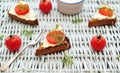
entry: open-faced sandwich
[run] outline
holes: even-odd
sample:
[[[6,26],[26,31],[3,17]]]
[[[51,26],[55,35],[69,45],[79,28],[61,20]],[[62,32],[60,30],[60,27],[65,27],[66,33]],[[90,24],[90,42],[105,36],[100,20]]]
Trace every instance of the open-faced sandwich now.
[[[35,55],[38,56],[44,55],[57,52],[63,51],[70,48],[71,46],[68,38],[64,33],[62,30],[61,26],[60,25],[56,25],[56,29],[53,30],[49,32],[46,36],[46,37],[41,43],[39,47],[39,48],[36,49],[36,51]]]
[[[105,4],[102,4],[98,10],[95,15],[94,14],[90,20],[89,19],[88,27],[100,26],[109,25],[114,25],[116,22],[117,18],[115,14],[113,9],[109,6]]]
[[[38,18],[37,20],[36,15],[32,9],[33,8],[30,8],[28,4],[25,2],[21,0],[18,2],[18,3],[11,7],[9,11],[8,12],[8,16],[12,19],[17,20],[24,23],[34,25],[38,25]]]

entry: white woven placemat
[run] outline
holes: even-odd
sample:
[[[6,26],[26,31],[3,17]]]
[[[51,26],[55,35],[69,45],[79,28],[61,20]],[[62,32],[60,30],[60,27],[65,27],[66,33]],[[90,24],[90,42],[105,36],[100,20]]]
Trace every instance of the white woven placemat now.
[[[29,48],[24,51],[23,55],[19,56],[10,66],[5,72],[6,73],[108,73],[119,73],[120,71],[120,58],[117,57],[120,53],[120,24],[119,20],[120,14],[120,0],[102,0],[106,3],[113,7],[117,15],[118,21],[114,26],[104,26],[98,27],[88,28],[88,19],[95,13],[101,2],[101,0],[86,0],[81,13],[74,15],[64,15],[57,10],[57,5],[56,0],[51,0],[53,5],[53,7],[52,11],[48,14],[43,14],[38,8],[40,0],[25,0],[34,10],[38,16],[39,21],[39,25],[37,26],[23,25],[25,24],[10,19],[7,14],[7,12],[10,8],[14,4],[19,1],[17,0],[0,0],[0,34],[5,34],[3,35],[7,36],[11,34],[16,34],[20,36],[20,32],[23,30],[33,30],[35,35],[31,35],[33,39],[37,34],[39,32],[43,29],[46,29],[47,31],[45,34],[49,31],[53,29],[56,23],[58,23],[62,26],[65,33],[68,37],[71,43],[72,47],[68,50],[57,53],[51,54],[49,54],[45,56],[37,57],[33,54],[35,54],[35,50],[38,46],[39,48],[39,42],[37,45],[28,47]],[[103,35],[107,40],[107,44],[103,51],[98,53],[94,52],[93,51],[90,46],[89,42],[93,35],[99,34],[99,33]],[[6,62],[8,60],[13,57],[13,55],[17,53],[13,53],[7,50],[4,44],[5,36],[1,42],[0,51],[0,66]],[[73,57],[73,64],[71,67],[67,68],[68,67],[63,67],[62,58],[64,57],[64,53],[66,53]],[[23,41],[22,47],[19,49],[21,50],[23,46],[25,46],[28,42],[32,41],[23,36],[21,36],[21,37]],[[71,20],[75,18],[82,18],[83,22],[77,24],[73,24]],[[41,38],[44,39],[46,35],[45,35]]]

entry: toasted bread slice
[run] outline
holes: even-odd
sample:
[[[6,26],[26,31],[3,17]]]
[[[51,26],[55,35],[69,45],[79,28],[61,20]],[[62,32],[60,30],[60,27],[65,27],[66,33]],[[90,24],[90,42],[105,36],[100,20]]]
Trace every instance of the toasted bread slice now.
[[[70,48],[71,46],[68,38],[66,36],[62,44],[54,46],[55,47],[50,46],[50,47],[45,48],[41,45],[43,44],[41,43],[39,48],[37,49],[36,50],[35,56],[36,55],[37,56],[46,55],[52,53],[63,51]]]
[[[114,25],[116,22],[116,18],[114,19],[107,19],[99,20],[91,18],[89,21],[88,26],[89,27],[93,27],[100,26],[109,25],[107,26],[111,25]]]
[[[8,12],[9,17],[12,19],[17,20],[26,24],[34,25],[38,25],[38,19],[34,20],[28,20],[22,19],[12,14],[11,14]]]

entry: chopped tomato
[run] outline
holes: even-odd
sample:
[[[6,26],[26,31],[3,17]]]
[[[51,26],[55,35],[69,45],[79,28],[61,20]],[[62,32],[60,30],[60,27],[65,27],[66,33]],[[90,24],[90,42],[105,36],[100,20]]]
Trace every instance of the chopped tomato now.
[[[99,9],[99,13],[106,16],[112,16],[113,14],[113,10],[109,8],[105,7]]]
[[[29,8],[28,4],[18,4],[15,8],[15,12],[19,15],[24,15],[28,13],[30,9]]]
[[[49,43],[54,44],[58,44],[62,43],[63,40],[65,36],[63,32],[58,30],[54,30],[50,32],[49,32],[46,37],[46,39],[47,39]]]

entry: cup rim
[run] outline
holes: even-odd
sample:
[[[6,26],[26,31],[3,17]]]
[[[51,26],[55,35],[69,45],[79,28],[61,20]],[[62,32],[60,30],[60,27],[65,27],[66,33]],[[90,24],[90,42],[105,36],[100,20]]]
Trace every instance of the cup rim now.
[[[59,0],[61,2],[67,4],[78,4],[84,1],[85,0],[81,0],[77,2],[71,3],[66,2]]]

